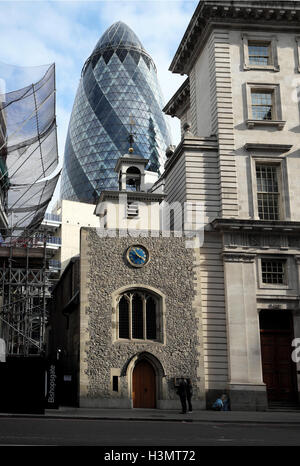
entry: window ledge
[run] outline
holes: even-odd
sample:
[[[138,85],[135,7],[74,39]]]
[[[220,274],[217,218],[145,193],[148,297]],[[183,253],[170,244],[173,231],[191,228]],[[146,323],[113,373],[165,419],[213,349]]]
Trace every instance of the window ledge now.
[[[245,63],[244,68],[244,70],[247,71],[255,70],[266,71],[270,71],[279,72],[280,70],[280,66],[278,65],[246,65]]]
[[[262,290],[278,290],[278,291],[282,290],[286,290],[290,289],[290,286],[287,284],[274,284],[260,283],[260,284],[259,288]]]
[[[284,128],[286,121],[282,120],[258,120],[248,119],[246,122],[249,129],[251,129],[256,126],[273,126],[277,127],[278,130],[282,130]]]
[[[136,344],[162,344],[162,341],[159,339],[153,340],[155,339],[145,339],[127,338],[120,338],[118,337],[115,341],[114,343],[127,344],[133,343]]]
[[[283,153],[290,151],[292,149],[293,145],[287,144],[280,144],[268,143],[270,144],[262,143],[246,143],[244,146],[245,150],[250,151],[267,151]],[[273,153],[272,156],[274,155]]]

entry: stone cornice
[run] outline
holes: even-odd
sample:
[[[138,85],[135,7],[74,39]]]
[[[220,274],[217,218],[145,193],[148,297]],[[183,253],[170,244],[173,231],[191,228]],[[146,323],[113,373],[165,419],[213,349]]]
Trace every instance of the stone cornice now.
[[[161,202],[166,196],[166,194],[160,193],[155,193],[139,191],[112,191],[106,190],[108,191],[102,191],[100,195],[98,203],[103,202],[107,200],[121,200],[123,196],[126,196],[128,201],[153,202]]]
[[[224,262],[244,262],[251,263],[255,261],[256,255],[256,254],[247,253],[237,252],[238,253],[230,252],[225,252],[222,254]]]
[[[292,149],[293,145],[285,144],[276,144],[270,143],[272,144],[256,143],[246,143],[244,146],[245,150],[250,151],[262,151],[279,152],[283,153],[287,152]]]
[[[187,74],[191,63],[195,56],[195,50],[200,48],[204,40],[208,33],[208,29],[213,25],[217,27],[220,25],[224,27],[233,26],[249,27],[253,26],[257,29],[261,25],[265,30],[268,26],[275,27],[292,27],[296,30],[300,31],[300,4],[296,1],[269,1],[265,2],[257,1],[201,0],[198,5],[183,37],[171,64],[169,70],[175,73]]]
[[[216,219],[211,222],[211,224],[214,230],[225,232],[242,231],[253,231],[276,233],[280,232],[285,233],[300,233],[300,222],[296,221],[276,221],[254,220],[249,219],[245,220],[241,219]]]
[[[148,164],[149,160],[150,159],[146,159],[139,155],[125,154],[125,155],[121,157],[118,159],[114,170],[117,172],[118,172],[122,163],[131,164],[135,165],[138,164],[142,164],[145,166]]]
[[[174,95],[165,106],[163,109],[163,112],[173,117],[178,116],[177,113],[180,108],[189,104],[190,88],[189,78],[188,77]]]

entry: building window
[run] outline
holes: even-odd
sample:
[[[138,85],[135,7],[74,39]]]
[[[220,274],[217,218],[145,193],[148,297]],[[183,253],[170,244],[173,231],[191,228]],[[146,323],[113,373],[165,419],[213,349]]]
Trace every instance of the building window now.
[[[256,164],[256,171],[257,193],[258,214],[260,219],[265,220],[279,220],[280,214],[280,197],[278,177],[279,165],[263,164]]]
[[[252,113],[252,118],[255,120],[273,120],[274,113],[273,100],[273,91],[266,92],[264,91],[251,91]]]
[[[270,43],[257,42],[253,41],[249,41],[248,43],[248,47],[249,65],[253,65],[262,66],[270,65],[272,61],[271,58],[271,54]]]
[[[159,304],[158,299],[151,294],[145,291],[133,290],[125,293],[119,298],[118,313],[118,335],[119,339],[156,340],[158,335],[157,320],[158,308]]]
[[[261,259],[261,261],[262,283],[267,284],[286,284],[286,261],[277,259]]]
[[[248,113],[247,124],[250,129],[256,126],[277,126],[278,129],[283,129],[285,122],[282,118],[282,114],[280,94],[280,89],[278,84],[270,84],[246,83],[247,97],[247,105]]]
[[[242,49],[244,65],[244,70],[246,71],[254,69],[262,69],[268,71],[279,71],[280,69],[278,61],[277,48],[277,38],[274,36],[269,37],[263,36],[249,36],[246,34],[242,34]]]

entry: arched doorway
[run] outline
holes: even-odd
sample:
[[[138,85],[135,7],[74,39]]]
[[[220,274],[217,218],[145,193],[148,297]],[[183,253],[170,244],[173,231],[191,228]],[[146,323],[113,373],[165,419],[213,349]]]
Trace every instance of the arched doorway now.
[[[293,350],[292,343],[294,336],[292,313],[288,311],[276,310],[262,310],[260,314],[261,349],[262,357],[263,380],[267,387],[268,402],[293,402],[297,400],[296,367],[291,355]]]
[[[156,375],[153,367],[147,360],[143,359],[138,361],[134,368],[132,378],[132,390],[133,408],[147,408],[151,409],[156,407]]]

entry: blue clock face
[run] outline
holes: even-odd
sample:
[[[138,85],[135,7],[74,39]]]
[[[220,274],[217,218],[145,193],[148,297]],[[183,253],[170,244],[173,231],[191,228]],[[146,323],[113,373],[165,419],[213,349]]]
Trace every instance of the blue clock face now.
[[[145,248],[144,248],[140,246],[132,246],[128,251],[127,256],[130,263],[135,266],[141,266],[145,264],[148,260],[148,254]]]

